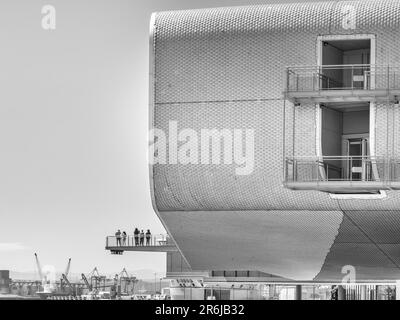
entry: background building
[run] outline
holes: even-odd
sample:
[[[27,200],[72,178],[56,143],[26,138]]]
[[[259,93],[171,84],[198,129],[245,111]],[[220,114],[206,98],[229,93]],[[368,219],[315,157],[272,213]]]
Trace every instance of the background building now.
[[[0,293],[5,294],[9,293],[10,286],[11,280],[9,274],[9,270],[0,270]]]

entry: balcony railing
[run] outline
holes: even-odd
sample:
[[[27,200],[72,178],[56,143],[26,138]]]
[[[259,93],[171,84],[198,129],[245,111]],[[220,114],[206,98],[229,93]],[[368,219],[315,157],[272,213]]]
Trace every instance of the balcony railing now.
[[[106,250],[110,250],[114,254],[121,254],[125,251],[135,251],[164,252],[177,251],[177,247],[173,241],[168,235],[164,234],[156,234],[158,235],[153,235],[148,239],[145,237],[142,242],[139,238],[135,238],[134,236],[130,235],[125,238],[121,236],[120,238],[115,236],[106,236]]]
[[[321,66],[309,66],[287,67],[287,92],[298,91],[333,90],[375,90],[400,89],[400,67],[388,66],[366,65],[325,65]]]
[[[325,156],[323,157],[303,157],[287,158],[285,166],[285,184],[288,188],[297,189],[321,189],[321,186],[331,190],[333,186],[376,190],[385,189],[398,189],[400,186],[400,159],[380,157],[346,156]]]
[[[400,67],[396,66],[388,66],[368,65],[334,65],[312,66],[304,66],[288,67],[286,71],[286,93],[287,98],[292,99],[298,97],[305,97],[305,93],[309,93],[320,96],[322,93],[328,95],[337,95],[341,93],[348,95],[354,94],[355,91],[357,95],[364,94],[377,95],[378,92],[386,97],[388,94],[397,95],[400,89]]]
[[[151,235],[149,239],[147,241],[146,236],[143,240],[143,242],[140,242],[140,238],[136,239],[135,238],[135,237],[130,235],[125,238],[121,236],[118,241],[117,236],[107,236],[106,239],[106,247],[123,247],[158,246],[162,246],[167,244],[169,239],[168,235],[160,234],[156,234],[158,235]]]

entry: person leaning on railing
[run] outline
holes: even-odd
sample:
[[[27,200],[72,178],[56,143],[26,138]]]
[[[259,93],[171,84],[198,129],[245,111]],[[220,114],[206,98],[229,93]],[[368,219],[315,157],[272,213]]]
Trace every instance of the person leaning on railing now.
[[[139,240],[140,238],[140,246],[143,246],[144,245],[144,241],[145,235],[143,230],[141,230]]]
[[[146,237],[146,244],[147,246],[151,245],[151,233],[149,229],[148,229],[145,235]]]
[[[123,246],[126,246],[127,233],[124,231],[122,233],[122,242]]]
[[[134,233],[135,246],[138,246],[139,244],[139,238],[140,232],[138,228],[135,228]]]
[[[116,241],[117,246],[121,246],[121,232],[118,228],[118,231],[115,233]]]

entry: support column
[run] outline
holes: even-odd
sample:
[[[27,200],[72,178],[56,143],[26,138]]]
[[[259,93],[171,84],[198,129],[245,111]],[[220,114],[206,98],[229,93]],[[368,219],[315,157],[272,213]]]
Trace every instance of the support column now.
[[[395,293],[396,300],[400,300],[400,280],[396,280],[396,289],[395,287],[396,293],[395,291],[396,295]]]
[[[295,292],[295,300],[302,300],[302,286],[300,285],[296,285]]]
[[[338,300],[346,300],[346,291],[344,287],[340,285],[338,287]]]
[[[361,295],[360,299],[363,300],[367,300],[366,290],[367,291],[366,285],[362,285],[361,288]]]

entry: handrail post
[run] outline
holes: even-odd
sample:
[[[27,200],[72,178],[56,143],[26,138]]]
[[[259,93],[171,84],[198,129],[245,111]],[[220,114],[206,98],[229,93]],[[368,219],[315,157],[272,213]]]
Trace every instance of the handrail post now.
[[[322,67],[320,66],[318,66],[318,91],[320,92],[323,85],[322,80]]]
[[[329,181],[329,163],[327,163],[327,171],[326,169],[327,179],[325,180]]]
[[[352,65],[352,71],[351,82],[351,86],[353,92],[354,90],[354,65]]]
[[[288,93],[289,91],[289,67],[287,67],[286,70],[286,89]]]
[[[352,180],[353,176],[352,178],[353,170],[353,157],[350,157],[350,181],[352,181]]]
[[[288,164],[287,160],[283,160],[285,161],[284,168],[284,180],[287,181],[288,181]]]
[[[315,91],[315,82],[317,78],[316,76],[318,76],[314,73],[313,69],[311,73],[312,75],[312,91]]]

